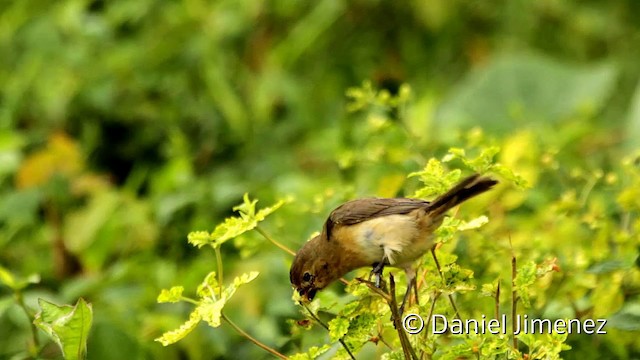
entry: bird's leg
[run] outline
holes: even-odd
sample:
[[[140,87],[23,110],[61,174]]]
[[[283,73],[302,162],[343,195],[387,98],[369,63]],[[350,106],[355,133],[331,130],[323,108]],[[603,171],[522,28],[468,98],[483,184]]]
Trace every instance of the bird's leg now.
[[[381,280],[386,260],[386,256],[383,255],[383,257],[381,261],[373,264],[373,268],[370,273],[369,280],[373,274],[374,276],[375,274],[375,285],[377,288],[381,288]]]

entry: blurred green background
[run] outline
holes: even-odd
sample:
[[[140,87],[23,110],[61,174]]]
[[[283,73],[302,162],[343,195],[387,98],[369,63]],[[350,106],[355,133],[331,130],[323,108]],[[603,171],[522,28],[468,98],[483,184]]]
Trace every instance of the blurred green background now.
[[[25,290],[26,303],[35,313],[39,296],[62,305],[83,297],[94,306],[94,324],[88,344],[89,359],[165,359],[270,358],[226,326],[214,329],[202,325],[180,343],[165,348],[152,339],[184,322],[190,309],[187,305],[156,305],[158,291],[180,283],[192,291],[215,266],[214,251],[188,246],[185,235],[194,230],[212,230],[248,192],[266,206],[286,197],[292,200],[263,224],[271,235],[295,250],[318,228],[333,206],[357,196],[408,196],[418,185],[405,175],[423,168],[430,157],[442,157],[449,147],[471,147],[484,142],[502,146],[502,161],[527,178],[533,189],[493,198],[505,201],[503,216],[492,227],[527,243],[526,236],[545,231],[543,250],[523,256],[567,256],[567,267],[583,273],[600,263],[610,267],[601,276],[612,283],[573,284],[578,308],[588,308],[595,290],[617,294],[599,314],[634,320],[619,326],[623,335],[601,339],[575,337],[566,358],[639,358],[640,348],[631,340],[639,331],[638,220],[640,185],[636,156],[640,146],[640,2],[634,0],[592,1],[563,0],[469,1],[343,1],[60,0],[1,1],[0,7],[0,265],[17,275],[40,274],[41,281]],[[226,277],[255,269],[262,275],[239,290],[227,310],[229,316],[258,339],[289,355],[328,341],[320,330],[312,336],[292,332],[290,319],[303,318],[292,301],[288,273],[291,257],[252,232],[222,247]],[[25,359],[30,324],[7,287],[0,287],[0,358]],[[401,107],[387,108],[368,102],[358,105],[358,99],[369,87],[406,97]],[[544,217],[550,209],[576,220],[575,231]],[[45,347],[44,359],[60,356],[53,344]],[[480,266],[467,253],[469,268],[482,273]],[[600,247],[590,248],[595,236],[603,239]],[[597,207],[590,206],[590,193],[597,194]],[[564,296],[544,288],[550,298]],[[536,308],[542,313],[548,309],[543,301]],[[554,245],[570,242],[559,250]]]

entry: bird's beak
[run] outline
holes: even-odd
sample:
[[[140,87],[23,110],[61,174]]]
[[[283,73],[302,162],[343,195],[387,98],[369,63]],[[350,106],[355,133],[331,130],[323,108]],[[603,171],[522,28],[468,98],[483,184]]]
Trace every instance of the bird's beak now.
[[[298,292],[300,295],[300,301],[304,303],[308,303],[312,301],[316,294],[317,290],[318,289],[313,288],[310,288],[306,289],[299,289]]]

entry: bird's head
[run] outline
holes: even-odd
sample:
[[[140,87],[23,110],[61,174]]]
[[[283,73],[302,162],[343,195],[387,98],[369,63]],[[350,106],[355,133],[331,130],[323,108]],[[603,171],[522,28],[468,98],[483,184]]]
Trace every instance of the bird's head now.
[[[340,277],[340,274],[335,273],[336,269],[330,265],[331,262],[326,250],[326,240],[322,241],[321,236],[318,235],[304,245],[297,253],[292,264],[290,271],[290,282],[299,294],[303,302],[308,302],[312,301],[317,292],[321,290]]]

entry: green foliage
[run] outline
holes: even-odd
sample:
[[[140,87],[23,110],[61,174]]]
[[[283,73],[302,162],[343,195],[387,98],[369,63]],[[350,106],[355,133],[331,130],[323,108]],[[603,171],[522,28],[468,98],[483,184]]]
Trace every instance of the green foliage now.
[[[448,190],[460,180],[461,170],[455,170],[445,174],[445,170],[441,162],[435,159],[430,159],[425,167],[422,171],[411,173],[407,176],[411,177],[418,176],[423,184],[423,186],[412,195],[417,198],[422,198],[429,197],[444,193]]]
[[[8,287],[14,291],[20,291],[22,290],[31,284],[36,284],[40,282],[40,274],[32,274],[25,278],[18,277],[13,274],[8,270],[0,266],[0,283]]]
[[[214,247],[219,247],[225,242],[253,229],[270,214],[283,205],[284,201],[282,200],[270,207],[264,208],[257,212],[255,208],[258,200],[250,200],[246,192],[243,198],[244,202],[240,205],[234,207],[233,210],[239,212],[240,217],[232,217],[228,218],[221,224],[217,226],[211,234],[202,231],[190,233],[188,237],[189,243],[200,248],[201,247],[208,244]]]
[[[39,299],[40,312],[36,316],[34,322],[38,327],[46,332],[59,346],[65,359],[85,359],[87,354],[87,342],[89,331],[91,327],[93,319],[93,313],[92,306],[80,298],[74,307],[67,305],[59,306],[42,299]]]
[[[175,286],[169,289],[162,289],[157,299],[157,303],[173,303],[184,301],[195,305],[195,309],[190,313],[188,320],[177,329],[166,332],[155,340],[166,346],[176,343],[192,332],[201,320],[214,328],[219,327],[224,319],[235,328],[236,326],[223,316],[222,311],[239,286],[250,282],[258,276],[259,272],[253,271],[237,276],[229,285],[224,286],[222,282],[222,270],[223,266],[220,254],[220,247],[224,242],[256,227],[259,222],[264,220],[266,216],[278,209],[285,201],[280,201],[274,205],[256,212],[255,206],[258,200],[250,200],[247,193],[243,198],[243,204],[233,207],[234,211],[240,212],[240,217],[228,218],[210,234],[205,231],[191,232],[188,237],[189,243],[200,248],[208,243],[216,250],[219,274],[218,279],[216,272],[210,272],[196,290],[197,299],[193,299],[183,296],[184,286]]]
[[[416,262],[420,299],[410,302],[405,311],[456,318],[450,295],[462,320],[510,313],[515,299],[517,313],[542,318],[607,318],[607,335],[521,336],[515,346],[510,336],[432,334],[427,331],[407,337],[415,351],[427,358],[501,358],[632,359],[640,357],[639,313],[640,108],[637,0],[591,1],[448,2],[443,0],[398,2],[321,0],[317,2],[157,1],[4,1],[0,34],[0,284],[0,358],[60,358],[56,344],[32,323],[40,297],[63,305],[87,298],[95,311],[87,343],[88,358],[99,360],[117,358],[147,359],[271,358],[261,347],[250,345],[249,334],[270,349],[299,358],[350,358],[340,340],[359,358],[404,358],[397,331],[392,327],[387,300],[352,278],[368,276],[368,268],[348,275],[349,285],[336,284],[323,291],[309,307],[330,332],[292,302],[288,274],[292,251],[321,229],[322,221],[335,206],[353,198],[410,196],[431,200],[460,178],[477,171],[501,181],[493,190],[449,212],[435,238],[441,275],[431,253]],[[236,291],[220,310],[220,296],[235,286],[233,278],[257,271],[261,277]],[[171,347],[152,341],[182,324],[191,333]],[[395,276],[399,298],[407,287],[399,270],[389,269]],[[273,206],[261,209],[246,192]],[[517,258],[515,285],[510,260]],[[205,319],[220,327],[196,326]],[[233,237],[233,246],[220,246]]]
[[[181,286],[173,287],[169,290],[163,289],[158,297],[158,303],[171,302],[175,303],[184,300],[196,304],[196,308],[191,313],[188,320],[177,329],[165,333],[160,337],[155,340],[167,346],[180,340],[190,333],[197,325],[200,321],[204,321],[212,327],[217,327],[221,325],[222,313],[223,308],[236,291],[239,286],[250,282],[258,276],[258,272],[253,272],[236,277],[231,284],[225,287],[217,283],[215,276],[215,272],[211,272],[205,278],[204,282],[199,286],[197,291],[198,299],[194,300],[182,297],[183,288]]]
[[[525,179],[513,173],[513,171],[507,167],[495,161],[494,157],[500,152],[500,148],[496,146],[493,146],[482,149],[480,153],[476,158],[470,159],[467,157],[464,149],[456,148],[449,149],[449,153],[443,158],[443,162],[447,162],[458,158],[467,167],[478,173],[483,173],[492,172],[499,175],[506,180],[513,182],[515,186],[522,189],[527,187]]]
[[[182,286],[175,286],[169,289],[162,289],[160,294],[159,294],[157,299],[158,303],[175,303],[181,300],[184,289]]]

